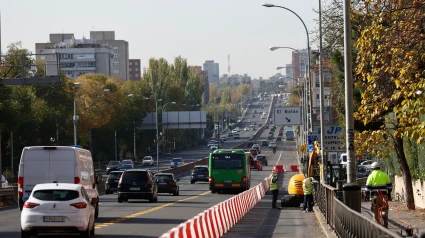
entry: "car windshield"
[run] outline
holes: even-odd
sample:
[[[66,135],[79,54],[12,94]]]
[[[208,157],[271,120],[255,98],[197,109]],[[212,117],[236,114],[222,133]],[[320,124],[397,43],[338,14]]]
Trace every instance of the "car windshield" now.
[[[147,172],[145,171],[129,171],[125,172],[122,179],[122,183],[127,184],[131,184],[136,181],[147,181]]]
[[[203,171],[207,172],[209,170],[205,167],[194,167],[193,171],[196,172],[205,172]]]
[[[79,197],[79,192],[74,190],[62,190],[57,189],[53,190],[40,190],[34,191],[33,196],[35,198],[44,201],[67,201],[75,199]]]
[[[231,153],[233,154],[212,154],[212,168],[215,169],[242,169],[243,167],[243,161],[245,158],[244,154],[236,154]]]
[[[154,179],[163,180],[172,181],[173,179],[172,175],[156,175],[155,174]]]
[[[130,160],[124,160],[123,159],[122,164],[132,164],[132,161]]]
[[[145,157],[143,160],[148,161],[153,159],[150,157]]]
[[[180,158],[176,158],[172,159],[172,162],[182,162],[182,159]]]
[[[108,166],[119,166],[120,164],[120,162],[118,161],[110,161],[108,164]]]
[[[259,160],[265,159],[265,156],[262,156],[260,155],[256,157],[258,161]]]
[[[127,165],[123,165],[119,168],[122,169],[129,169],[134,167],[130,164],[125,164]]]
[[[120,178],[122,173],[118,173],[112,172],[114,173],[110,173],[108,178],[111,179],[119,179]]]

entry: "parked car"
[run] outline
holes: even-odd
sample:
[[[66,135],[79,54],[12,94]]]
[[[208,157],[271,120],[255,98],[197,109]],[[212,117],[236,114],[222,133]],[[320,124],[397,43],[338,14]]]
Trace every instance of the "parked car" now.
[[[258,155],[257,155],[256,159],[261,163],[266,166],[268,166],[268,159],[266,155],[260,154]]]
[[[6,176],[1,175],[1,179],[2,187],[4,187],[8,186],[8,182],[5,177]]]
[[[123,172],[124,171],[129,170],[127,169],[132,169],[135,167],[131,164],[124,164],[126,165],[122,165],[119,169],[119,171]]]
[[[75,184],[81,184],[85,188],[91,203],[95,205],[95,219],[99,214],[99,196],[97,188],[97,184],[103,183],[101,174],[95,174],[92,157],[90,151],[76,147],[66,146],[35,146],[33,147],[26,147],[23,149],[19,165],[18,180],[18,207],[22,210],[24,203],[29,197],[35,185],[39,184],[57,182]]]
[[[64,183],[46,183],[35,185],[27,201],[24,203],[21,215],[21,237],[28,238],[32,236],[39,235],[61,233],[67,233],[65,234],[75,233],[79,234],[83,237],[88,237],[95,234],[95,209],[96,203],[92,202],[84,186],[80,184]]]
[[[371,168],[371,164],[374,162],[371,160],[366,160],[360,163],[360,165],[364,167],[364,168],[370,170]]]
[[[118,187],[119,180],[123,172],[121,171],[112,171],[109,175],[105,183],[105,194],[111,194],[114,192],[112,191],[117,191]]]
[[[180,166],[184,164],[184,162],[182,158],[174,158],[169,162],[171,163],[170,167],[172,168]]]
[[[147,165],[152,165],[150,166],[154,165],[154,158],[153,160],[152,156],[145,156],[142,161],[142,166]]]
[[[156,173],[154,176],[155,183],[156,181],[158,185],[158,193],[167,193],[175,195],[173,196],[178,196],[179,194],[179,183],[178,185],[179,179],[175,178],[174,174],[170,173]]]
[[[118,171],[120,166],[121,166],[121,165],[120,161],[109,161],[109,162],[106,169],[106,174],[108,174],[112,171]]]
[[[209,180],[209,173],[208,166],[206,165],[195,165],[193,169],[191,175],[191,184],[196,183],[194,182],[201,181],[208,182]]]
[[[118,203],[126,202],[130,199],[146,199],[150,202],[158,202],[158,188],[157,184],[154,180],[151,171],[144,169],[130,169],[125,171],[122,175],[118,185]]]

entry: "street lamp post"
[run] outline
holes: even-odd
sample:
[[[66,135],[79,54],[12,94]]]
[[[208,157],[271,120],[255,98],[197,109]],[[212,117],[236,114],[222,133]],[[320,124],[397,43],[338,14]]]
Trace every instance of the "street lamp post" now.
[[[73,107],[74,106],[73,124],[74,126],[74,145],[77,145],[77,126],[79,119],[79,117],[76,113],[76,100],[74,97]],[[73,84],[78,87],[81,86],[81,83],[77,82]]]
[[[325,147],[325,138],[324,134],[325,130],[324,125],[324,82],[323,75],[322,48],[322,25],[321,4],[321,0],[319,0],[319,77],[320,95],[319,93],[320,99],[320,125],[321,131],[320,135],[321,143],[321,147],[320,145],[321,151],[322,165],[321,172],[322,176],[321,180],[322,182],[326,182],[326,178],[325,173],[326,172],[325,167],[327,160],[326,156],[325,155],[326,152]]]
[[[157,158],[157,170],[159,173],[159,136],[158,132],[159,134],[158,123],[158,102],[162,101],[162,99],[160,99],[156,100],[158,99],[155,100],[156,104],[156,140],[157,154],[156,152]]]
[[[134,117],[133,124],[134,122],[133,135],[133,148],[134,146],[133,152],[133,156],[135,160],[137,159],[137,155],[136,142],[136,120]],[[134,97],[134,94],[129,94],[128,97]]]
[[[161,115],[163,115],[164,110],[166,106],[170,103],[172,104],[176,104],[176,102],[169,102],[163,105]],[[167,138],[165,136],[165,131],[164,126],[162,127],[163,131],[164,138]],[[166,147],[167,143],[163,143],[165,144],[164,149],[165,151],[165,145]],[[165,139],[163,140],[166,141]],[[168,120],[167,121],[168,123]]]
[[[298,18],[302,23],[305,29],[307,38],[307,50],[308,56],[307,73],[306,71],[308,82],[309,88],[308,92],[308,96],[310,107],[309,105],[309,110],[310,118],[309,116],[310,129],[314,128],[313,127],[312,120],[312,102],[311,91],[310,68],[310,63],[311,59],[310,52],[310,48],[309,33],[307,28],[304,22],[300,16],[292,10],[288,8],[282,6],[271,4],[266,3],[262,5],[265,7],[275,7],[284,9],[291,12],[292,13],[298,17]]]

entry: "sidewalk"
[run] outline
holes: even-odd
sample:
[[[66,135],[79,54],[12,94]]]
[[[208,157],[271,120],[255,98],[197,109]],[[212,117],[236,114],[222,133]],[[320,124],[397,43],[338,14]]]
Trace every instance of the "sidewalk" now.
[[[409,225],[413,227],[419,229],[419,233],[425,231],[425,209],[418,208],[414,211],[408,211],[405,204],[401,202],[390,201],[389,204],[390,209],[389,212],[389,229],[396,233],[401,234],[401,230],[404,230],[402,235],[406,236],[405,228],[409,226]],[[361,213],[373,219],[373,215],[370,209],[372,204],[369,202],[362,202],[361,209],[362,207]]]
[[[222,237],[226,238],[241,237],[247,238],[252,237],[260,238],[303,237],[326,237],[322,232],[319,226],[314,213],[305,213],[298,208],[292,208],[272,209],[272,196],[269,190],[266,194],[254,208],[250,211],[232,228]],[[280,173],[279,179],[281,187],[279,194],[277,206],[280,207],[280,198],[287,194],[287,189],[286,187],[290,178],[296,173],[290,172]]]

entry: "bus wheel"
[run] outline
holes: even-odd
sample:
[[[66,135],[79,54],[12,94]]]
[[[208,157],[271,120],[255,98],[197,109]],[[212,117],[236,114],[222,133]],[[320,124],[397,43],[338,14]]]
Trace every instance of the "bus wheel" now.
[[[211,189],[211,193],[217,193],[217,190],[215,189]]]

